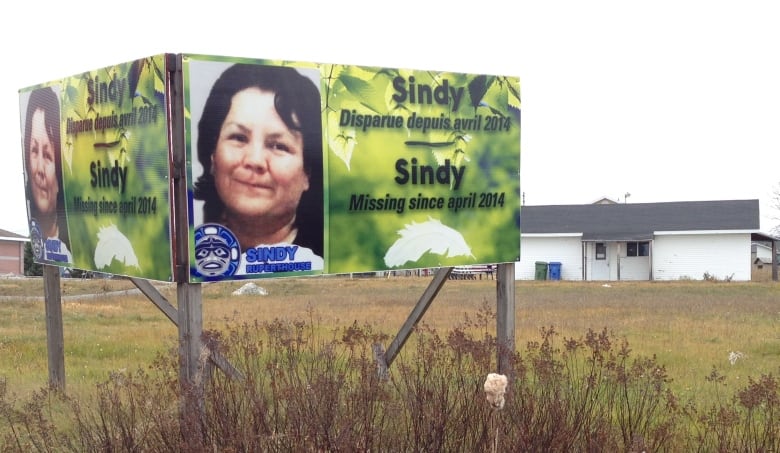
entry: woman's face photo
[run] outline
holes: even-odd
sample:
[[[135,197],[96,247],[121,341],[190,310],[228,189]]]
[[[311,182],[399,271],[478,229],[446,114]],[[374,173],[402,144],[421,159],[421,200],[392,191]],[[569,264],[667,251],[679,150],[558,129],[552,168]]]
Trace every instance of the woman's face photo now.
[[[263,217],[268,221],[287,222],[292,220],[303,192],[309,189],[309,181],[304,169],[304,143],[300,132],[288,129],[274,108],[275,93],[257,88],[247,88],[235,94],[232,99],[230,109],[221,128],[212,160],[211,168],[217,192],[224,203],[226,216],[247,219]]]
[[[56,210],[57,199],[59,188],[56,174],[55,153],[52,142],[46,131],[45,124],[45,112],[39,109],[34,112],[31,121],[31,128],[28,155],[32,195],[33,200],[41,214],[50,214]]]

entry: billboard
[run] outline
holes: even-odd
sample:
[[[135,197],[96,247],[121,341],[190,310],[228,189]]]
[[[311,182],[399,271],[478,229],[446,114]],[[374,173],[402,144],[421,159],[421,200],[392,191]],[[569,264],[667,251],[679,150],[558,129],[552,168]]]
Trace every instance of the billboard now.
[[[183,55],[185,134],[188,167],[190,276],[192,282],[234,279],[361,272],[518,261],[520,244],[520,89],[518,77],[194,55]]]
[[[39,263],[166,281],[173,280],[170,223],[170,157],[165,57],[158,55],[86,72],[20,90],[20,104],[23,160],[29,225],[34,258]]]
[[[381,271],[518,261],[520,244],[520,83],[518,77],[436,71],[184,54],[162,54],[95,70],[19,90],[28,217],[35,260],[41,263],[163,281],[204,281]],[[188,274],[174,275],[174,219],[187,219]],[[187,203],[172,203],[174,180],[171,162],[184,157]],[[181,81],[183,91],[169,89]],[[173,211],[186,205],[187,213]]]

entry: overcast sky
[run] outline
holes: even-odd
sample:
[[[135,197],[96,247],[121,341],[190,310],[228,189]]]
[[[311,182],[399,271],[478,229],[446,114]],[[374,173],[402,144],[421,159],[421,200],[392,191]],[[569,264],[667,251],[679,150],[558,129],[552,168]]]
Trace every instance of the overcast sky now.
[[[780,214],[773,209],[772,193],[780,186],[780,10],[774,1],[581,1],[445,2],[399,1],[380,3],[362,1],[297,2],[202,2],[154,1],[78,3],[45,1],[6,4],[0,23],[5,60],[0,95],[0,113],[5,129],[0,177],[4,191],[0,228],[28,235],[24,205],[18,89],[35,84],[163,52],[236,56],[519,76],[522,90],[522,131],[521,184],[526,204],[582,204],[606,197],[628,203],[728,199],[759,199],[764,233],[780,223]]]

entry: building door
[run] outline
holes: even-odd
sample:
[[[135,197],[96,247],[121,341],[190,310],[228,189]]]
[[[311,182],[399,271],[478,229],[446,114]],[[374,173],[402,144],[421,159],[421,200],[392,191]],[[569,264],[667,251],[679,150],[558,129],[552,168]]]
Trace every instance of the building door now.
[[[591,280],[610,280],[610,256],[608,253],[607,243],[603,242],[593,243],[593,256],[591,272]]]

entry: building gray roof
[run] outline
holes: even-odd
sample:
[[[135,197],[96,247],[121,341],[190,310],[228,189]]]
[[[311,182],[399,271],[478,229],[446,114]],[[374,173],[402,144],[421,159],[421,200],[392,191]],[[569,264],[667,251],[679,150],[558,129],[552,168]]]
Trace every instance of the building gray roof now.
[[[20,240],[24,241],[29,240],[27,237],[16,233],[11,232],[6,230],[0,229],[0,238],[7,240]]]
[[[624,241],[629,240],[651,240],[655,232],[674,231],[692,231],[759,230],[760,226],[759,205],[758,200],[746,200],[696,201],[646,203],[525,206],[521,207],[520,222],[521,234],[582,234],[582,240]]]

